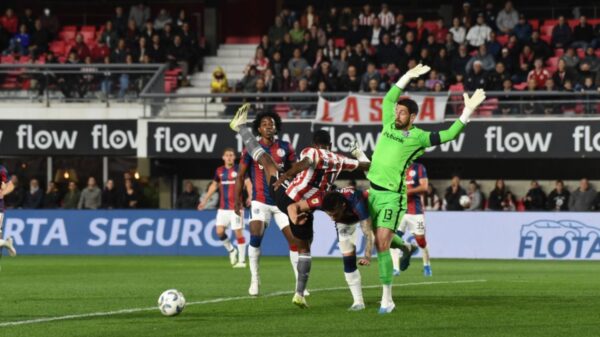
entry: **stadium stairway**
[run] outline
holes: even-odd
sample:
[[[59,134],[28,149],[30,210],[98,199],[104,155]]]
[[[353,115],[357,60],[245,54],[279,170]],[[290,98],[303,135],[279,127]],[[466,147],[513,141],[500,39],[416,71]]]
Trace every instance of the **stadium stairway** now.
[[[243,71],[255,53],[257,44],[224,44],[219,46],[216,56],[204,57],[204,71],[193,74],[191,80],[192,87],[179,88],[176,93],[183,94],[203,94],[210,93],[210,84],[212,77],[212,73],[218,65],[222,67],[228,79],[230,87],[234,87],[236,83],[242,79],[243,75]],[[176,118],[196,118],[205,116],[204,112],[206,106],[206,117],[216,117],[221,115],[225,108],[225,105],[218,102],[208,102],[203,98],[177,98],[171,100],[162,111],[160,115]]]

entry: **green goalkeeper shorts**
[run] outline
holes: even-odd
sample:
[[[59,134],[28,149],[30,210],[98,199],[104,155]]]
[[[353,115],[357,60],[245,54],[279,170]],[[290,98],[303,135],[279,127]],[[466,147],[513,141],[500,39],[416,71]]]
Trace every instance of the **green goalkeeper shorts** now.
[[[372,219],[373,228],[375,229],[379,227],[387,228],[395,232],[397,229],[402,218],[406,211],[402,206],[402,194],[397,192],[377,190],[370,188],[368,198],[369,213]]]

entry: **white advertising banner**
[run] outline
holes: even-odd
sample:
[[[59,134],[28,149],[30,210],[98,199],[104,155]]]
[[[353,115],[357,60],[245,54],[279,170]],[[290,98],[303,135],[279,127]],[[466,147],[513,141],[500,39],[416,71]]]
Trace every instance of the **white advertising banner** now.
[[[383,97],[379,96],[355,95],[350,95],[339,101],[331,102],[319,96],[316,118],[314,122],[320,124],[335,124],[339,125],[356,124],[364,125],[377,124],[381,124],[382,118],[382,105]],[[437,95],[407,94],[402,97],[414,99],[420,108],[415,123],[419,124],[428,123],[440,123],[444,122],[446,104],[448,99],[448,95]]]
[[[428,242],[431,258],[504,259],[600,260],[600,213],[544,212],[428,212],[425,216]],[[324,213],[318,213],[315,218],[315,238],[313,246],[313,254],[317,256],[341,256],[336,245],[335,227]],[[364,241],[361,235],[358,244],[359,255],[363,253]],[[409,234],[407,239],[412,240]]]

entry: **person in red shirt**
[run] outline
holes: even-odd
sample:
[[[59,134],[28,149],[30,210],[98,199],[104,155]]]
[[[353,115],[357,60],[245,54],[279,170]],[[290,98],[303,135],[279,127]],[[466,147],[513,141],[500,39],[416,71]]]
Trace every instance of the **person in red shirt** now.
[[[77,34],[76,37],[76,44],[71,48],[70,52],[75,52],[77,55],[79,60],[85,60],[86,57],[91,56],[90,50],[84,42],[84,39],[82,34]]]
[[[543,69],[543,61],[541,58],[537,58],[534,63],[534,69],[529,72],[527,80],[535,80],[536,84],[536,89],[543,89],[547,80],[551,78],[551,74],[545,69]]]
[[[10,8],[9,7],[6,11],[4,16],[0,17],[0,25],[12,35],[17,33],[18,25],[18,18],[14,15],[14,11]]]

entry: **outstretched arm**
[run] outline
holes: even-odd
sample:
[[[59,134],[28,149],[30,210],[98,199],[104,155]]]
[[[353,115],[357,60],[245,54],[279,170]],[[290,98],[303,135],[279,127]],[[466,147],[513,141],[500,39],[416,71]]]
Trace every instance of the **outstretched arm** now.
[[[429,72],[430,68],[429,66],[419,64],[406,72],[398,81],[387,93],[384,98],[382,104],[382,121],[384,125],[391,123],[395,120],[395,107],[398,100],[402,94],[406,85],[408,85],[411,80]]]

